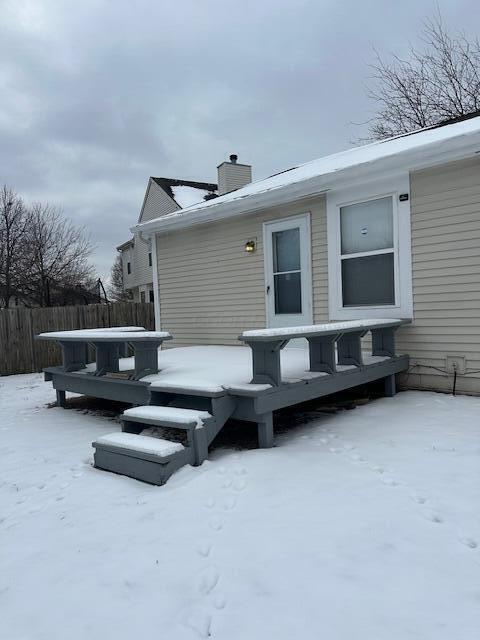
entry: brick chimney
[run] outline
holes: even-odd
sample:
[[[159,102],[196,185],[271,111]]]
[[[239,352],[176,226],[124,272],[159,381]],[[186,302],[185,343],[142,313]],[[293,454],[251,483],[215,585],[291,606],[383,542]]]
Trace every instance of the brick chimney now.
[[[217,168],[218,172],[218,196],[240,188],[248,184],[252,181],[252,169],[251,165],[243,164],[239,164],[237,161],[239,156],[232,154],[229,159],[229,161],[222,162]]]

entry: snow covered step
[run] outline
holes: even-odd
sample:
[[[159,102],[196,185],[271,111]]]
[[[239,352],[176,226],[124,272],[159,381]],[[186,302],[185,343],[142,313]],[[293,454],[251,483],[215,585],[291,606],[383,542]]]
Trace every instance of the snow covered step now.
[[[147,406],[134,407],[123,412],[122,419],[123,422],[133,422],[170,428],[185,429],[189,430],[202,427],[206,421],[212,419],[212,415],[209,412],[195,409],[187,409],[168,406],[145,405]]]
[[[94,459],[95,467],[130,477],[157,485],[163,485],[175,471],[186,464],[194,464],[195,458],[193,448],[184,446],[180,443],[146,435],[118,432],[100,437],[91,444],[95,449]]]
[[[180,443],[146,435],[139,435],[121,432],[115,432],[98,438],[95,442],[95,445],[111,446],[138,452],[143,453],[151,454],[152,456],[167,457],[184,450],[184,446]]]

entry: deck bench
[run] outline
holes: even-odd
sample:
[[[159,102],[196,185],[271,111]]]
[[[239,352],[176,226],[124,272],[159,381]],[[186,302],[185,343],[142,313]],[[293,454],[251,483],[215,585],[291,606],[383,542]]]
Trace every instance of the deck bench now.
[[[137,328],[122,329],[116,330],[110,330],[98,329],[45,333],[38,335],[37,339],[58,341],[62,349],[63,359],[62,369],[66,372],[78,371],[86,368],[86,357],[88,345],[94,346],[96,353],[96,369],[93,375],[102,377],[108,373],[115,373],[119,371],[119,361],[123,347],[126,343],[133,348],[134,356],[134,379],[138,380],[147,375],[158,373],[158,349],[164,341],[172,339],[171,333],[165,332],[145,331]]]
[[[372,355],[390,357],[395,355],[394,333],[405,321],[397,320],[372,320],[337,322],[306,326],[246,331],[239,336],[239,340],[251,348],[253,375],[251,384],[270,384],[277,387],[282,383],[281,372],[280,351],[293,339],[304,338],[308,341],[309,353],[309,371],[336,374],[337,365],[351,365],[359,368],[363,367],[361,340],[370,330],[372,337]]]

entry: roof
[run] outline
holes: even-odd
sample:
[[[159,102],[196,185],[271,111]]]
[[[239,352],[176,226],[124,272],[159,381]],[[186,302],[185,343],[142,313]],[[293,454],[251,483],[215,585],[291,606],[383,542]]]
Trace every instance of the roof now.
[[[218,188],[217,184],[202,182],[160,177],[151,177],[150,179],[163,189],[182,209],[204,201],[216,195]]]
[[[401,170],[406,171],[446,162],[480,152],[480,114],[475,114],[399,136],[350,149],[291,168],[218,197],[160,217],[139,225],[134,229],[148,235],[162,230],[187,226],[257,211],[265,207],[288,203],[303,198],[313,197],[339,186],[351,185],[355,182],[372,180]]]
[[[120,245],[116,247],[117,251],[121,251],[125,250],[130,247],[132,247],[134,246],[134,242],[133,238],[126,241]]]

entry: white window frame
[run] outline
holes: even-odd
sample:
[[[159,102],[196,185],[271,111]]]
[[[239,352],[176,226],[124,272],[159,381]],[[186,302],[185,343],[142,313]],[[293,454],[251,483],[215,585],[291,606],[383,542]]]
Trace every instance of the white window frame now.
[[[411,257],[410,204],[410,195],[406,201],[399,202],[399,194],[410,194],[409,174],[404,174],[395,178],[379,182],[373,182],[355,187],[327,192],[328,268],[329,278],[329,320],[346,320],[366,318],[413,318]],[[393,236],[395,305],[364,305],[356,307],[343,307],[341,257],[341,236],[340,213],[341,207],[375,200],[384,197],[392,197],[393,211]],[[352,254],[352,258],[391,252],[390,248]]]

